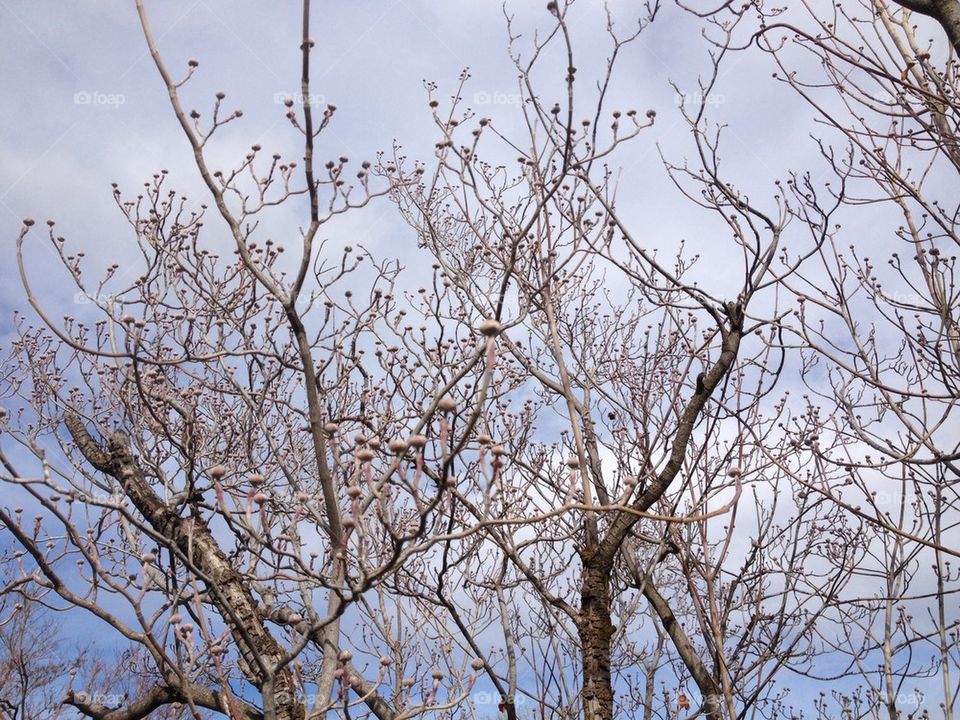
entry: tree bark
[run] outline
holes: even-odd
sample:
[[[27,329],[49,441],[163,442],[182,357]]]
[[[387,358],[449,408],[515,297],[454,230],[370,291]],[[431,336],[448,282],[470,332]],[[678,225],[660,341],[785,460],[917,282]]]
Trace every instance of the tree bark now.
[[[192,685],[187,688],[160,685],[152,688],[141,697],[127,701],[123,708],[110,708],[80,692],[68,691],[63,703],[72,706],[85,715],[98,720],[142,720],[149,717],[154,711],[168,704],[176,702],[186,703],[188,699],[196,707],[225,713],[229,707],[233,715],[233,720],[263,720],[262,714],[252,707],[233,698],[229,702],[223,693]]]
[[[126,495],[155,531],[180,550],[206,579],[211,589],[211,600],[229,627],[243,659],[242,667],[249,681],[259,689],[273,688],[263,694],[265,720],[304,720],[305,707],[297,701],[293,677],[289,666],[280,667],[284,654],[276,640],[266,628],[250,590],[217,543],[205,522],[199,517],[183,518],[172,511],[154,492],[133,455],[129,440],[121,431],[113,431],[109,437],[109,449],[105,452],[88,432],[78,416],[69,412],[64,421],[79,450],[92,466],[116,479],[121,485]]]
[[[669,604],[654,586],[652,578],[647,578],[643,585],[643,593],[660,620],[663,627],[671,639],[678,654],[688,669],[703,698],[703,713],[708,720],[721,720],[723,704],[721,692],[715,679],[701,659],[695,648],[679,622]]]
[[[929,16],[938,22],[943,29],[956,53],[960,56],[960,1],[956,0],[893,0],[899,5],[910,10]]]
[[[583,669],[583,699],[585,720],[613,720],[614,698],[611,675],[611,641],[614,629],[611,619],[610,590],[614,564],[631,529],[639,519],[637,514],[622,512],[615,517],[598,545],[588,545],[582,553],[581,603],[578,619],[578,632],[581,645]],[[729,323],[722,331],[721,352],[715,364],[697,378],[696,391],[684,407],[667,463],[631,505],[637,511],[646,511],[661,499],[681,470],[695,426],[702,415],[710,396],[731,370],[736,360],[742,335],[743,307],[739,303],[729,302],[723,307]],[[697,684],[704,694],[705,710],[711,720],[721,718],[721,698],[709,673],[706,669]],[[694,660],[699,661],[687,639],[688,653],[684,653],[682,629],[673,617],[674,622],[664,622],[664,628],[689,668]],[[665,617],[657,610],[662,622]]]
[[[612,564],[604,559],[586,555],[583,559],[583,573],[581,583],[581,601],[578,631],[582,649],[584,717],[588,720],[613,720],[614,702],[611,675],[611,640],[615,629],[611,621],[610,586]]]

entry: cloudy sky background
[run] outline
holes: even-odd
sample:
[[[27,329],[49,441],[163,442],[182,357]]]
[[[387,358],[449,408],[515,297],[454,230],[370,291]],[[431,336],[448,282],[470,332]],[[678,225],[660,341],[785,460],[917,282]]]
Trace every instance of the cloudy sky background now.
[[[119,0],[86,4],[3,0],[0,4],[0,79],[9,99],[0,110],[0,234],[11,243],[24,216],[55,220],[73,250],[83,247],[93,273],[131,256],[134,239],[111,198],[111,181],[131,196],[159,168],[170,170],[169,184],[197,202],[208,200],[145,44],[131,3]],[[336,119],[319,144],[320,160],[348,155],[355,163],[399,142],[412,158],[430,160],[438,134],[430,117],[423,80],[437,81],[441,101],[454,91],[460,71],[468,66],[473,76],[465,92],[468,104],[506,129],[518,122],[516,72],[506,51],[506,23],[499,3],[393,1],[314,4],[313,92],[319,100],[337,104]],[[253,143],[299,159],[299,137],[286,121],[281,97],[299,90],[299,4],[202,1],[151,3],[148,9],[161,52],[175,76],[193,56],[201,65],[184,93],[185,105],[209,116],[215,91],[227,92],[226,108],[243,108],[243,119],[224,130],[212,149],[214,168],[240,158]],[[679,9],[666,4],[656,22],[623,54],[607,108],[657,110],[657,123],[624,152],[621,207],[639,237],[652,246],[673,247],[679,238],[709,245],[709,233],[726,232],[704,213],[693,212],[668,182],[656,152],[658,143],[670,159],[680,162],[693,151],[669,81],[694,94],[698,74],[708,69],[707,46],[694,22]],[[772,67],[754,52],[731,58],[711,106],[714,118],[729,123],[723,158],[733,180],[772,195],[774,180],[788,169],[817,163],[806,141],[811,114],[788,90],[769,80]],[[329,230],[334,246],[362,242],[377,254],[392,255],[415,240],[384,199]],[[580,91],[587,91],[596,80],[608,49],[601,2],[584,0],[571,11]],[[544,59],[540,75],[545,105],[561,99],[558,90],[567,64],[557,45]],[[550,23],[543,2],[510,3],[517,29],[526,36]],[[302,220],[287,209],[276,214],[264,231],[279,240]],[[23,306],[22,294],[4,265],[0,301],[5,309]],[[28,255],[30,267],[49,268],[50,256],[39,241]],[[621,27],[628,28],[636,11],[619,1],[611,5]],[[50,300],[66,287],[57,281],[43,292]],[[226,229],[208,222],[208,243]],[[590,97],[580,104],[588,116]]]
[[[13,311],[26,309],[12,251],[24,217],[55,220],[70,249],[85,251],[91,274],[97,276],[111,263],[129,264],[137,255],[133,233],[111,198],[111,181],[131,196],[160,168],[169,170],[168,184],[197,202],[209,202],[162,83],[146,49],[133,3],[128,0],[68,1],[0,0],[0,82],[5,100],[0,106],[0,232],[7,261],[0,265],[0,348],[10,341]],[[506,51],[507,28],[500,2],[406,0],[314,2],[313,94],[338,108],[333,124],[319,142],[319,161],[347,154],[354,165],[399,142],[410,157],[430,161],[439,133],[432,123],[423,80],[436,81],[441,102],[456,88],[461,69],[471,68],[465,103],[503,128],[518,127],[516,71]],[[245,117],[227,127],[212,149],[213,166],[226,168],[255,143],[299,160],[302,140],[286,121],[282,98],[299,90],[300,3],[244,0],[169,0],[147,4],[156,38],[166,63],[176,77],[194,57],[201,65],[184,93],[184,105],[208,116],[215,91],[225,91],[227,109],[242,108]],[[667,3],[654,24],[623,52],[607,108],[657,110],[657,122],[623,152],[620,207],[634,234],[650,247],[673,248],[681,238],[708,254],[728,241],[728,231],[706,212],[693,210],[670,183],[657,151],[679,164],[694,151],[670,82],[694,94],[698,75],[709,70],[708,45],[693,18]],[[712,119],[729,125],[722,148],[727,176],[764,204],[788,170],[826,171],[810,138],[813,112],[787,89],[769,78],[774,69],[767,57],[753,51],[729,59],[710,106]],[[362,244],[379,257],[402,257],[414,277],[431,262],[416,252],[416,237],[385,198],[326,227],[331,248]],[[571,12],[580,90],[591,87],[609,50],[600,1],[582,0]],[[53,318],[72,312],[75,292],[37,228],[28,249],[28,264],[37,292]],[[526,0],[506,6],[524,36],[550,25],[544,1]],[[558,99],[566,62],[557,45],[542,61],[543,103],[548,106]],[[271,213],[263,234],[292,246],[302,218],[292,205]],[[848,240],[886,246],[889,239],[868,234],[870,218],[858,215],[847,222]],[[702,277],[723,295],[725,279],[738,277],[740,267],[707,262]],[[209,243],[229,250],[233,244],[226,227],[209,218],[204,232]],[[618,0],[610,5],[624,30],[633,23],[637,3]]]

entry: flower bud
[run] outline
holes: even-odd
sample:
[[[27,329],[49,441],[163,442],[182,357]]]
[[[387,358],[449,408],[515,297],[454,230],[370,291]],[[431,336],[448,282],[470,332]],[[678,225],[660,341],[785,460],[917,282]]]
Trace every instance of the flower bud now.
[[[487,337],[495,337],[501,332],[502,327],[499,321],[494,318],[487,318],[480,323],[479,329],[482,334]]]
[[[457,405],[456,401],[452,397],[448,396],[445,396],[439,400],[437,404],[438,409],[444,412],[452,412],[456,409]]]

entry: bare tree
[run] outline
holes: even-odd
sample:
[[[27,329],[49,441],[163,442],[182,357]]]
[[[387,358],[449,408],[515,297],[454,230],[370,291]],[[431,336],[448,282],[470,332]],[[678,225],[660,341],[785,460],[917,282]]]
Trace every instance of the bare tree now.
[[[368,604],[383,580],[432,544],[444,488],[422,472],[427,430],[446,439],[449,382],[477,365],[483,353],[467,349],[445,364],[430,367],[394,346],[404,344],[403,315],[392,293],[396,263],[381,263],[370,269],[366,291],[353,294],[351,278],[371,263],[364,250],[349,248],[335,261],[319,246],[318,231],[329,221],[387,191],[373,188],[369,161],[348,172],[346,156],[319,166],[313,144],[334,117],[335,107],[315,108],[310,102],[310,4],[303,3],[302,113],[286,112],[304,142],[304,162],[266,157],[256,144],[236,167],[222,171],[209,165],[207,151],[216,132],[243,115],[226,109],[225,94],[218,92],[209,115],[184,108],[181,93],[199,65],[192,59],[176,78],[158,54],[143,3],[137,3],[146,41],[219,217],[235,240],[234,258],[223,259],[198,239],[208,214],[169,190],[165,170],[133,201],[114,193],[142,253],[141,276],[124,285],[112,267],[104,278],[91,279],[50,224],[49,238],[71,276],[101,314],[52,323],[32,290],[21,252],[32,222],[26,220],[17,248],[27,298],[44,322],[41,327],[22,325],[5,376],[6,396],[19,405],[4,419],[4,431],[37,457],[37,473],[22,473],[5,454],[6,482],[19,486],[40,513],[32,527],[4,509],[0,519],[30,559],[19,579],[95,616],[143,653],[157,682],[117,707],[91,699],[90,693],[68,693],[66,701],[85,716],[115,720],[146,717],[172,703],[244,719],[321,717],[359,702],[379,717],[408,717],[462,700],[474,677],[470,665],[423,670],[420,647]],[[275,206],[305,198],[308,214],[291,263],[284,260],[285,247],[257,229]],[[341,624],[354,613],[374,636],[355,637],[357,657],[341,639]]]
[[[838,6],[829,15],[809,3],[785,18],[760,15],[762,26],[752,40],[776,62],[778,78],[814,108],[825,129],[817,140],[833,183],[819,202],[842,203],[837,219],[859,228],[869,216],[873,231],[868,242],[845,238],[838,223],[815,261],[784,283],[803,304],[787,326],[805,352],[802,377],[810,392],[809,412],[826,406],[821,422],[794,429],[795,441],[808,447],[818,472],[805,483],[810,491],[839,505],[860,522],[868,556],[857,569],[859,592],[844,605],[840,629],[825,632],[845,646],[850,670],[864,679],[861,708],[850,717],[926,715],[938,689],[941,717],[953,718],[959,691],[960,657],[957,653],[956,574],[958,511],[957,479],[960,475],[956,409],[960,386],[960,299],[956,282],[958,146],[957,60],[960,5],[954,1],[897,4],[875,0]],[[826,227],[807,201],[793,216],[810,228]],[[932,16],[941,26],[925,23],[910,10]],[[837,694],[841,708],[852,708],[852,698]]]
[[[51,720],[61,716],[60,703],[63,679],[71,669],[71,660],[53,619],[43,615],[33,603],[24,600],[8,586],[0,597],[0,715],[11,720]]]
[[[692,281],[694,261],[682,254],[665,263],[632,232],[617,210],[615,159],[618,149],[653,124],[654,113],[606,111],[603,98],[618,54],[644,29],[618,36],[610,20],[611,54],[607,73],[587,101],[578,89],[566,4],[549,4],[557,25],[522,56],[512,38],[528,137],[509,137],[465,107],[458,91],[449,109],[430,98],[439,132],[436,169],[419,185],[404,184],[396,195],[408,219],[438,260],[438,270],[470,311],[491,317],[490,360],[501,368],[500,387],[528,386],[533,397],[511,411],[508,401],[490,399],[481,441],[490,445],[490,470],[483,473],[484,451],[461,474],[479,481],[458,497],[469,519],[489,527],[488,540],[503,556],[478,587],[520,587],[544,609],[512,622],[498,591],[504,642],[507,682],[498,684],[509,716],[518,693],[547,704],[542,692],[517,686],[517,622],[528,637],[561,631],[575,641],[581,665],[571,692],[559,684],[549,701],[550,713],[602,718],[653,711],[655,668],[643,665],[644,652],[616,652],[644,630],[643,598],[659,626],[657,652],[666,634],[676,667],[660,674],[676,689],[666,695],[663,713],[689,707],[690,699],[677,687],[689,679],[705,716],[728,717],[783,708],[772,676],[785,666],[802,667],[817,657],[810,633],[822,611],[835,601],[864,550],[835,507],[801,493],[785,510],[776,501],[802,461],[791,438],[779,431],[791,421],[784,402],[764,403],[783,366],[777,290],[804,260],[778,258],[780,238],[794,209],[777,194],[768,213],[723,179],[718,161],[718,135],[707,126],[703,104],[684,115],[696,143],[697,167],[666,165],[670,176],[691,202],[716,213],[729,240],[716,250],[715,262],[737,256],[743,273],[730,300]],[[562,100],[552,106],[535,89],[535,69],[550,43],[559,43],[569,59]],[[420,596],[436,598],[456,617],[443,595],[444,584],[473,549],[458,551]],[[482,155],[488,135],[518,156],[516,172]],[[539,657],[523,674],[536,677],[576,672]],[[549,416],[562,418],[561,441],[532,433]],[[824,229],[838,203],[824,208],[808,203],[801,188],[791,188],[798,203],[820,213]],[[740,500],[745,490],[758,500],[754,517],[740,519]],[[830,237],[825,230],[815,234],[806,255],[815,254]],[[731,551],[737,522],[750,550]],[[478,570],[468,563],[458,584],[474,584]],[[575,101],[592,109],[586,118],[574,116]],[[643,689],[617,699],[617,688]],[[700,89],[707,98],[716,75]]]
[[[230,169],[210,160],[219,129],[243,117],[220,92],[201,113],[184,99],[197,62],[178,73],[160,56],[143,3],[137,1],[144,37],[213,204],[196,207],[173,191],[163,170],[135,198],[113,193],[142,255],[132,283],[114,267],[95,279],[50,222],[47,237],[93,312],[57,322],[33,290],[24,256],[37,231],[25,220],[16,249],[26,296],[41,323],[22,320],[3,377],[3,432],[33,459],[25,473],[2,448],[3,480],[37,516],[0,509],[0,519],[21,554],[17,586],[94,617],[126,642],[137,682],[102,677],[117,693],[67,687],[64,703],[84,716],[106,720],[217,715],[248,720],[372,716],[385,720],[466,716],[721,718],[801,716],[782,674],[824,681],[823,658],[848,660],[839,677],[863,676],[868,695],[839,698],[843,717],[864,717],[879,697],[894,719],[902,683],[921,672],[942,673],[946,714],[956,699],[956,626],[946,610],[957,579],[948,562],[955,511],[957,324],[952,262],[932,251],[952,235],[956,208],[925,198],[896,153],[930,153],[955,170],[953,60],[936,71],[903,12],[868,4],[878,47],[850,45],[863,27],[851,17],[849,29],[809,8],[818,30],[810,34],[753,5],[700,13],[715,50],[695,102],[680,107],[692,159],[653,162],[692,210],[714,220],[712,236],[692,249],[680,237],[650,238],[620,180],[628,147],[649,141],[657,113],[608,107],[615,70],[661,9],[653,3],[631,28],[607,14],[609,61],[593,83],[578,77],[570,2],[548,3],[544,31],[531,37],[508,18],[509,51],[518,71],[519,122],[503,126],[468,107],[466,71],[449,101],[429,82],[427,100],[438,137],[434,159],[413,161],[397,150],[354,166],[345,156],[323,162],[321,141],[337,110],[311,103],[311,2],[303,1],[301,100],[287,102],[287,118],[303,140],[303,159],[286,159],[255,145]],[[722,132],[705,112],[728,54],[767,52],[792,87],[816,104],[787,47],[811,50],[860,128],[822,111],[850,146],[844,154],[819,145],[836,184],[803,172],[769,180],[766,197],[749,197],[720,165]],[[881,293],[872,264],[840,249],[840,223],[852,209],[882,201],[901,210],[924,300],[906,303]],[[336,252],[319,240],[323,228],[380,197],[389,197],[417,237],[432,269],[411,278],[419,290],[406,295],[398,259],[377,260],[359,245]],[[887,353],[857,315],[865,300],[909,353]],[[296,241],[280,243],[270,226],[278,205],[305,211]],[[857,89],[850,68],[895,92],[884,105]],[[232,255],[206,240],[204,226],[213,220],[231,233]],[[791,373],[810,387],[804,399],[791,394]],[[874,492],[901,492],[895,513]],[[917,331],[903,319],[907,307],[921,318]],[[909,614],[915,606],[931,611],[922,625]],[[820,700],[806,707],[825,717],[832,710]],[[930,1],[943,23],[951,6]],[[871,105],[867,121],[849,103]],[[864,182],[885,195],[864,198]]]

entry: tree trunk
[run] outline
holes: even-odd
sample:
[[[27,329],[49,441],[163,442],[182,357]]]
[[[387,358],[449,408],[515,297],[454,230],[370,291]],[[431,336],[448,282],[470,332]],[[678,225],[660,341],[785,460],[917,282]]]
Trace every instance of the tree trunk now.
[[[585,720],[613,720],[613,692],[611,678],[611,639],[614,631],[610,610],[610,577],[613,565],[608,562],[592,562],[585,557],[581,585],[581,602],[578,629],[582,650],[583,674],[583,700]]]
[[[936,20],[942,27],[955,51],[960,55],[960,2],[956,0],[894,0],[897,4],[908,9],[928,16]]]

